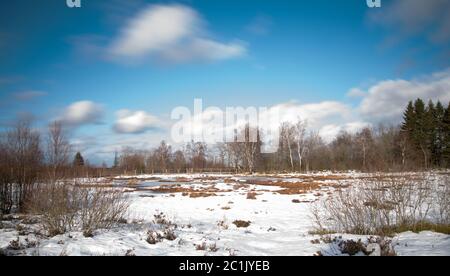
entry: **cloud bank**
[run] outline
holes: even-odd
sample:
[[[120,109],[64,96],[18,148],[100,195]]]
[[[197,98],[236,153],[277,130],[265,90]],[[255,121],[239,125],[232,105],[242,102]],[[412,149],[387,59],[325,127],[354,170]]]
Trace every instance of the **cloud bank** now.
[[[400,79],[394,80],[386,80],[379,82],[368,89],[359,106],[357,112],[364,118],[372,122],[400,122],[404,109],[409,101],[419,98],[426,100],[440,101],[444,104],[450,103],[450,70],[439,72],[431,75],[409,80]]]

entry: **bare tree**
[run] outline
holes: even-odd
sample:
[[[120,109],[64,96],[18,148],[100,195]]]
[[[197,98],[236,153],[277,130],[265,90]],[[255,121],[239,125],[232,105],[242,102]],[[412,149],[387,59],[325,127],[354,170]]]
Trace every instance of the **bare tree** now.
[[[155,156],[160,167],[161,172],[167,173],[170,166],[170,161],[172,149],[171,148],[165,141],[162,141],[160,145],[155,151]]]
[[[285,122],[281,124],[280,129],[280,136],[282,143],[283,147],[287,147],[288,151],[288,156],[291,169],[291,171],[294,171],[293,149],[293,147],[292,143],[294,142],[295,128],[293,125],[288,122]]]
[[[308,145],[306,137],[306,129],[307,123],[299,119],[295,125],[294,128],[294,138],[296,142],[298,159],[299,165],[299,171],[302,171],[303,160],[308,150]]]
[[[362,155],[362,168],[363,170],[367,170],[367,162],[369,151],[374,145],[372,136],[372,132],[370,128],[365,128],[356,134],[355,143],[360,147],[360,151]]]
[[[47,141],[47,148],[46,155],[48,164],[50,168],[50,176],[53,181],[57,181],[60,177],[64,177],[64,168],[68,167],[69,159],[69,155],[71,150],[71,146],[68,140],[65,132],[61,122],[59,121],[55,121],[49,125]]]
[[[183,170],[184,170],[186,166],[186,162],[183,151],[179,150],[177,150],[174,154],[173,161],[174,167],[177,172],[178,173],[179,173]]]
[[[244,138],[242,143],[243,147],[243,151],[244,161],[248,172],[253,173],[256,166],[257,161],[261,146],[259,134],[259,129],[252,127],[248,124],[242,130]]]

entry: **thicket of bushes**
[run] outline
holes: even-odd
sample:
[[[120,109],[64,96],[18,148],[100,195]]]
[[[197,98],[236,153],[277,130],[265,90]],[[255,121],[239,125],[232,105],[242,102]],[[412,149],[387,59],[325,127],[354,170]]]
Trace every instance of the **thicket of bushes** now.
[[[80,171],[86,172],[90,170],[79,162],[71,163],[71,147],[62,124],[58,122],[51,124],[48,129],[48,133],[42,137],[40,133],[33,129],[30,122],[26,120],[19,120],[16,125],[7,132],[0,135],[0,215],[18,212],[35,214],[41,216],[43,225],[48,235],[56,235],[75,230],[82,230],[85,236],[91,236],[96,229],[108,228],[123,220],[128,208],[128,203],[122,192],[118,190],[103,188],[88,188],[78,184],[73,180]],[[76,160],[80,160],[81,155],[77,154]]]
[[[88,188],[74,184],[57,184],[50,185],[46,184],[41,184],[27,200],[26,209],[28,213],[39,215],[43,226],[49,236],[53,236],[76,230],[82,231],[84,236],[89,237],[93,236],[95,230],[100,229],[107,229],[126,221],[127,211],[129,204],[122,191],[108,188]]]
[[[337,191],[327,198],[319,201],[312,208],[312,213],[316,228],[316,233],[348,233],[364,235],[379,235],[384,236],[407,231],[419,232],[425,230],[430,230],[450,234],[450,196],[449,175],[431,176],[427,174],[422,174],[415,177],[404,175],[385,175],[363,180],[348,187]]]

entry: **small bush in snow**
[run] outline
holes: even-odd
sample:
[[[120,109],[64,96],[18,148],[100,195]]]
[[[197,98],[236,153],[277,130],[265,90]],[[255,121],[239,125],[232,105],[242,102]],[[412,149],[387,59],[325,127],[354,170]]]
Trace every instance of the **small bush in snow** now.
[[[212,243],[214,244],[210,244],[208,247],[208,250],[211,252],[216,252],[220,249],[218,248],[216,243]]]
[[[219,229],[228,230],[229,226],[225,217],[224,219],[217,222],[217,225]]]
[[[359,255],[364,256],[396,256],[395,250],[391,244],[391,240],[386,239],[378,237],[370,237],[364,243],[360,238],[356,241],[351,239],[346,240],[341,237],[335,237],[333,238],[329,237],[326,239],[322,239],[325,243],[329,245],[329,248],[323,250],[317,253],[318,256],[329,255],[341,255],[343,254],[351,256]],[[319,240],[315,240],[314,244]]]
[[[136,256],[134,252],[134,249],[129,249],[131,250],[127,250],[126,254],[124,255],[129,257],[132,256],[130,257],[135,256]]]
[[[124,198],[122,191],[98,188],[94,189],[86,190],[82,193],[81,202],[80,219],[84,236],[92,236],[94,231],[98,229],[108,229],[119,223],[124,222],[124,216],[126,213],[129,205],[128,201]]]
[[[148,243],[153,245],[159,242],[163,239],[162,235],[159,232],[151,230],[147,232],[147,238],[146,240]]]
[[[7,248],[9,250],[21,250],[26,248],[27,247],[23,245],[20,241],[19,237],[15,240],[10,241],[10,242]]]
[[[236,220],[232,223],[235,225],[237,226],[235,227],[241,228],[245,228],[249,227],[251,223],[250,221]]]
[[[169,240],[169,241],[173,241],[178,237],[175,234],[174,230],[171,228],[166,228],[163,232],[163,238]]]
[[[197,244],[196,246],[196,250],[199,251],[205,251],[207,249],[207,245],[206,242],[202,242],[201,244]]]

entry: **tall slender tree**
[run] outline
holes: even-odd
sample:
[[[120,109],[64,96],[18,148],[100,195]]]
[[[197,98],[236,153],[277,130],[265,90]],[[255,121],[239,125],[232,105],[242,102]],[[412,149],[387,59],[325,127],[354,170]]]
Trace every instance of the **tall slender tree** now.
[[[444,115],[442,126],[443,130],[443,159],[446,167],[449,168],[450,166],[450,103],[449,103]]]
[[[402,130],[410,135],[411,135],[412,132],[415,126],[415,113],[414,106],[412,101],[410,101],[404,113],[403,118],[404,121],[402,125]]]

